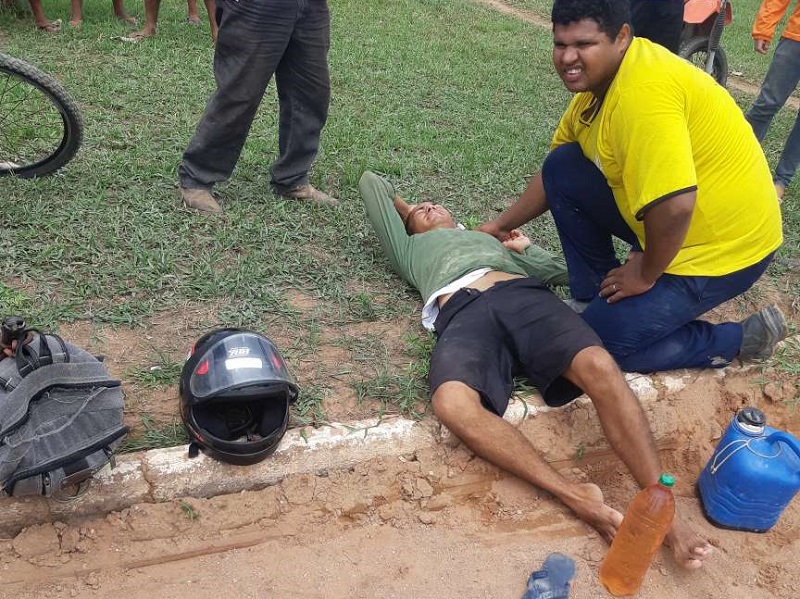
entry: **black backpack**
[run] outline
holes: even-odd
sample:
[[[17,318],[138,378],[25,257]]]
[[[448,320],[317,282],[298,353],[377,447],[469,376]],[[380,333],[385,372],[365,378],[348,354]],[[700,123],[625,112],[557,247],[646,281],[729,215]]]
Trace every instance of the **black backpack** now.
[[[64,496],[85,485],[93,474],[112,460],[114,449],[128,431],[123,424],[123,395],[120,381],[111,378],[104,364],[89,353],[64,341],[59,336],[29,330],[26,344],[19,344],[14,355],[7,357],[0,353],[0,485],[6,494],[16,496],[29,495]]]

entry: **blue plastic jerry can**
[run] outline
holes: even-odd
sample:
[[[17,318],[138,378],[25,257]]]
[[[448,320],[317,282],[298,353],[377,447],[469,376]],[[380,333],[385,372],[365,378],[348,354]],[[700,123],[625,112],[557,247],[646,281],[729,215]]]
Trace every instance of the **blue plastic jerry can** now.
[[[766,418],[763,412],[750,406],[738,412],[720,440],[714,453],[698,479],[698,490],[705,515],[711,523],[721,527],[752,532],[765,532],[775,524],[784,509],[800,489],[800,442],[791,434],[766,426]]]

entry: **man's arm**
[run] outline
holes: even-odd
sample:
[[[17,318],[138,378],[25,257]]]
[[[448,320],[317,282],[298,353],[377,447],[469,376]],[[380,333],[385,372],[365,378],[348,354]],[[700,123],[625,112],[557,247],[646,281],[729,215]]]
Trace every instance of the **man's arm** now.
[[[359,182],[359,188],[369,220],[379,240],[385,254],[396,273],[414,285],[408,264],[409,249],[411,244],[411,238],[406,233],[402,219],[398,212],[404,207],[407,212],[408,207],[397,195],[391,183],[376,174],[369,172],[364,172]]]
[[[632,251],[627,262],[620,267],[611,270],[600,285],[600,296],[608,299],[610,304],[625,298],[641,294],[649,290],[673,260],[683,245],[690,225],[696,198],[696,191],[690,191],[672,197],[654,205],[645,212],[643,218],[645,229],[645,248],[643,253]]]
[[[510,252],[512,258],[524,271],[527,275],[536,277],[549,285],[568,285],[568,279],[566,263],[563,256],[556,256],[538,246],[534,245],[527,236],[518,229],[514,229],[509,234],[509,238],[502,243]]]
[[[548,210],[541,172],[533,176],[530,180],[527,187],[516,202],[495,219],[479,226],[478,230],[488,233],[503,241],[507,240],[511,231],[520,226],[539,216]]]
[[[754,49],[760,53],[765,54],[767,51],[777,25],[783,17],[792,0],[763,0],[757,12],[753,25],[752,32],[752,36],[754,40]]]

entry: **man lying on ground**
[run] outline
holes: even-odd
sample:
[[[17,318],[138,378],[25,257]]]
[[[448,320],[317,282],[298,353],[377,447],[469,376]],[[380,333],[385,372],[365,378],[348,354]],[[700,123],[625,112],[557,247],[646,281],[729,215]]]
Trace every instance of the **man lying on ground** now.
[[[731,96],[708,75],[658,45],[632,35],[628,0],[556,0],[553,6],[553,63],[567,90],[576,94],[560,121],[541,172],[533,178],[519,200],[496,219],[479,228],[504,240],[509,231],[551,210],[568,265],[572,298],[588,304],[583,315],[623,370],[640,372],[726,366],[735,358],[751,360],[769,357],[788,331],[785,318],[777,306],[767,307],[742,321],[713,324],[696,318],[722,303],[746,292],[764,272],[782,241],[780,207],[766,159],[747,121]],[[628,243],[632,248],[624,265],[616,258],[612,235]]]
[[[513,389],[513,374],[523,373],[539,390],[548,406],[563,406],[585,391],[592,401],[608,441],[642,487],[656,482],[662,469],[645,414],[618,367],[589,326],[547,288],[545,283],[564,283],[563,262],[535,247],[517,231],[504,244],[490,235],[476,231],[461,231],[446,208],[429,202],[409,205],[396,195],[391,183],[372,173],[363,174],[359,186],[369,219],[394,270],[419,290],[426,303],[422,311],[423,325],[437,333],[437,343],[429,364],[433,411],[439,420],[477,455],[554,495],[608,540],[612,539],[623,516],[605,504],[598,486],[569,481],[553,469],[517,429],[502,419]],[[672,546],[676,562],[687,568],[699,568],[712,549],[677,516],[665,542]]]

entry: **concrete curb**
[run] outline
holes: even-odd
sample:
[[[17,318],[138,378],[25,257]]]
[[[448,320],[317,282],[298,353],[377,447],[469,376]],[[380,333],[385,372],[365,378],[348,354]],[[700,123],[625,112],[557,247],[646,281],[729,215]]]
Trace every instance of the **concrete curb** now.
[[[449,431],[432,420],[419,422],[399,417],[380,420],[374,419],[345,423],[335,423],[316,429],[295,429],[288,432],[271,458],[251,466],[232,466],[201,455],[193,459],[188,459],[188,446],[152,450],[120,456],[114,469],[107,467],[97,474],[86,493],[73,500],[63,501],[38,497],[0,498],[0,536],[13,536],[26,527],[40,523],[99,515],[126,508],[139,503],[165,502],[188,496],[206,497],[262,488],[279,483],[288,476],[300,474],[316,474],[349,468],[359,463],[381,457],[395,457],[432,447],[440,443],[455,445],[459,442]],[[511,402],[504,418],[518,427],[529,421],[557,412],[586,408],[591,402],[585,395],[565,408],[548,408],[535,396]],[[659,394],[651,376],[627,375],[628,382],[643,404],[654,403]],[[684,378],[667,377],[666,386],[673,391],[685,384]],[[563,459],[569,456],[548,456],[548,459]]]

